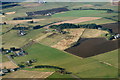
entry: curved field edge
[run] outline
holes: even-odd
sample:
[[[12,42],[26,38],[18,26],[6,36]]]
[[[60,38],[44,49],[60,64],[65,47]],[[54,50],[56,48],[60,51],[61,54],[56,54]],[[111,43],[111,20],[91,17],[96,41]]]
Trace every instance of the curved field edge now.
[[[26,61],[32,59],[37,59],[37,63],[32,64],[35,66],[36,65],[47,65],[58,66],[64,68],[68,71],[71,72],[79,77],[84,78],[94,78],[92,77],[97,78],[116,78],[118,74],[117,64],[117,60],[118,56],[117,50],[106,53],[96,56],[83,59],[74,55],[72,55],[68,53],[63,52],[53,48],[39,44],[35,43],[37,44],[34,44],[26,49],[26,51],[30,54],[28,55],[23,57],[19,57],[15,58],[15,61],[18,63]],[[103,58],[103,61],[100,60]],[[107,64],[112,64],[110,65]],[[112,61],[109,61],[110,60]]]

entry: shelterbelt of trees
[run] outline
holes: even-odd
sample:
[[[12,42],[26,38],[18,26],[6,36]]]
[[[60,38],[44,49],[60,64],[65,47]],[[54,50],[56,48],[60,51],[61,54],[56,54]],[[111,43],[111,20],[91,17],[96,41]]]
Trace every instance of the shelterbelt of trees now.
[[[81,25],[77,24],[79,25],[68,23],[63,23],[65,24],[55,25],[51,25],[49,28],[55,29],[59,31],[60,32],[62,32],[63,29],[67,29],[78,28],[83,28],[92,29],[96,29],[103,30],[109,32],[104,36],[109,40],[113,40],[115,35],[118,33],[115,33],[111,30],[113,29],[102,27],[101,25],[93,24],[95,23],[91,24],[83,24]]]
[[[100,8],[102,9],[92,8],[87,8],[79,7],[81,8],[76,8],[71,10],[98,10],[107,11],[107,13],[114,13],[112,12],[117,13],[120,11],[115,11],[111,9],[104,9]]]
[[[108,31],[110,33],[112,33],[112,29],[107,28],[100,26],[102,25],[93,24],[95,23],[91,24],[85,24],[81,25],[77,24],[79,25],[68,23],[63,23],[65,24],[55,25],[50,26],[50,28],[60,30],[65,29],[78,28],[83,28],[94,29],[98,29]]]

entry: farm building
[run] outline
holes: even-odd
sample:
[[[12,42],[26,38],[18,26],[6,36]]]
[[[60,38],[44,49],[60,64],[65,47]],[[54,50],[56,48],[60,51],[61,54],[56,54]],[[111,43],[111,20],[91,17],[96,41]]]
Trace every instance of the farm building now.
[[[20,30],[19,33],[19,35],[23,36],[26,35],[26,32],[22,30]]]
[[[0,72],[0,76],[6,75],[5,74],[5,72],[4,74],[1,70]]]
[[[115,39],[119,39],[120,38],[120,34],[118,34],[114,36]]]
[[[38,11],[32,12],[27,12],[25,13],[29,16],[40,15],[46,15],[47,16],[48,15],[49,16],[56,13],[67,11],[69,11],[69,9],[62,7],[64,8],[56,8],[45,10]]]

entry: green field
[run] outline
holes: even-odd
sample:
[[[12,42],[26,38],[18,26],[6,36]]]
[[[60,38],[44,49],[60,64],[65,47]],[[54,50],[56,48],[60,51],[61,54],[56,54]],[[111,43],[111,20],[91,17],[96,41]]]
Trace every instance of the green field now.
[[[10,60],[8,59],[7,56],[0,54],[0,63],[5,62]]]
[[[102,18],[100,19],[89,21],[84,22],[80,23],[76,23],[79,24],[89,24],[94,23],[98,25],[100,25],[109,23],[113,23],[117,22],[109,19]]]
[[[18,31],[14,30],[11,31],[3,35],[2,34],[2,38],[3,42],[2,40],[3,46],[3,47],[7,48],[14,47],[21,47],[27,43],[32,39],[38,38],[38,37],[43,35],[45,33],[41,33],[46,29],[40,29],[36,30],[28,31],[28,34],[24,36],[19,36],[17,35]]]
[[[65,80],[77,80],[75,79],[71,76],[72,75],[66,74],[54,73],[51,75],[46,79],[44,80],[53,80],[55,78],[58,80],[62,80],[60,79]]]
[[[116,13],[112,13],[110,14],[105,11],[97,10],[71,10],[73,11],[68,11],[64,13],[54,14],[53,17],[106,17],[118,15]]]
[[[68,53],[63,52],[53,48],[50,48],[50,47],[39,44],[35,44],[33,45],[26,50],[29,54],[29,55],[22,57],[18,57],[14,59],[17,63],[23,62],[31,59],[37,59],[37,63],[34,63],[34,65],[47,65],[58,66],[64,68],[68,71],[71,72],[77,76],[83,78],[90,78],[94,77],[98,78],[102,77],[109,78],[107,77],[112,78],[117,77],[117,61],[116,63],[117,59],[118,53],[116,52],[117,50],[103,54],[93,57],[89,57],[89,58],[82,59],[79,57],[72,55]],[[101,63],[101,61],[102,61],[112,64],[112,66],[106,65],[108,64]],[[108,61],[111,60],[110,62]],[[112,60],[111,58],[112,56]]]

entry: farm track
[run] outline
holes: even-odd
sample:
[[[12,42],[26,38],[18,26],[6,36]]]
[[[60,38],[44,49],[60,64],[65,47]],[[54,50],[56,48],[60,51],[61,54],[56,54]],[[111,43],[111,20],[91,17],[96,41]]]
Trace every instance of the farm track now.
[[[39,41],[47,37],[48,36],[54,34],[52,33],[47,33],[42,36],[34,40],[34,41],[39,43]]]
[[[11,57],[7,55],[7,57],[11,62],[17,66],[17,63],[11,58],[9,58]]]
[[[108,66],[114,67],[115,68],[119,68],[113,65],[108,62],[95,59],[93,60],[100,62],[98,63],[104,64]],[[92,57],[92,59],[93,59],[93,58]],[[109,58],[109,60],[110,60],[110,59]]]
[[[23,49],[25,49],[35,43],[36,42],[32,40],[28,42],[28,43],[21,47]]]

